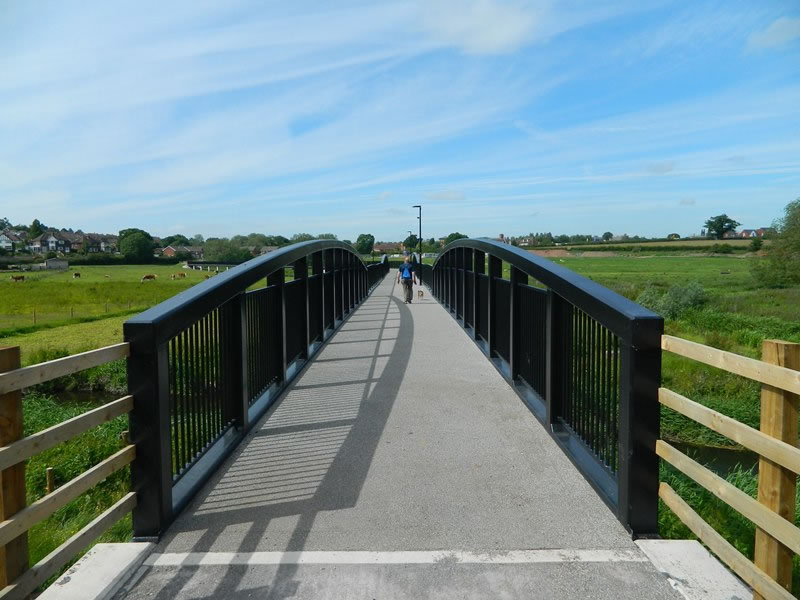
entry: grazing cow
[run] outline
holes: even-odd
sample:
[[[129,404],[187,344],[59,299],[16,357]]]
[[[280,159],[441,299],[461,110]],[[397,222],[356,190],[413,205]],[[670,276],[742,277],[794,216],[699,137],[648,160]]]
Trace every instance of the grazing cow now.
[[[176,275],[178,279],[184,279],[186,278],[186,274],[184,272],[180,272],[176,274]]]
[[[11,275],[10,278],[13,281],[24,281],[25,277],[24,275]]]
[[[148,280],[154,280],[156,279],[156,275],[154,274],[145,274],[141,279],[141,283],[143,283]]]
[[[75,279],[79,279],[81,276],[79,272],[75,272],[72,274],[72,278]]]
[[[176,275],[173,273],[174,274],[170,274],[170,280],[174,280],[173,281],[176,279]]]
[[[209,279],[211,276],[212,275],[206,274],[205,277],[205,279]]]
[[[107,274],[103,276],[106,278],[110,278],[111,276]]]

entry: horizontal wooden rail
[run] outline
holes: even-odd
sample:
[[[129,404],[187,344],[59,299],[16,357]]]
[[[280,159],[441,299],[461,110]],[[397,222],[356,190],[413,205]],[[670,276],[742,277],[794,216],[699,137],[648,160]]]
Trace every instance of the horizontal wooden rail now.
[[[718,412],[708,408],[668,389],[659,388],[659,400],[662,404],[734,441],[743,446],[796,473],[800,474],[800,449],[757,430]]]
[[[53,492],[43,497],[14,515],[0,524],[0,546],[4,545],[42,521],[73,500],[115,472],[123,468],[134,460],[136,454],[135,446],[129,445],[91,468]]]
[[[12,584],[0,590],[0,600],[13,600],[25,598],[72,559],[81,550],[101,535],[115,523],[128,513],[132,511],[136,505],[136,493],[132,492],[126,495],[81,530],[14,581]]]
[[[719,557],[737,574],[758,593],[768,600],[796,600],[792,594],[778,584],[763,571],[757,567],[729,543],[709,525],[667,484],[662,482],[659,488],[659,496],[671,511],[715,554]]]
[[[86,431],[96,426],[130,412],[133,407],[133,396],[128,395],[29,436],[0,449],[0,471],[8,468],[59,444],[69,440]]]
[[[756,500],[701,465],[662,440],[657,440],[656,445],[656,453],[680,471],[688,476],[724,502],[795,552],[800,554],[800,530],[791,523],[767,508]]]
[[[116,360],[128,357],[130,353],[130,345],[127,341],[102,348],[26,367],[0,374],[0,395],[25,388],[107,363]]]
[[[672,336],[663,335],[661,341],[662,349],[759,382],[796,394],[800,394],[800,371],[783,367],[714,348]]]

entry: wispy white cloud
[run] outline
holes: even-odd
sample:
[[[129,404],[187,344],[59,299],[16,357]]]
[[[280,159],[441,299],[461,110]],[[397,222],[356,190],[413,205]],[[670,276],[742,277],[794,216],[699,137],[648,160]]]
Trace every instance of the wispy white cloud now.
[[[763,49],[772,48],[788,44],[800,38],[800,17],[784,17],[776,18],[766,29],[752,33],[748,39],[748,46],[752,49]]]
[[[399,3],[347,3],[320,10],[318,3],[295,2],[266,7],[257,2],[141,2],[77,6],[57,3],[45,12],[17,3],[0,20],[0,198],[9,216],[99,230],[134,224],[159,232],[183,223],[190,233],[235,233],[250,227],[274,232],[374,226],[379,238],[406,227],[410,205],[424,200],[428,225],[458,230],[460,222],[510,231],[531,215],[571,230],[569,219],[618,219],[628,205],[673,212],[677,198],[697,198],[697,205],[684,205],[682,216],[702,208],[714,190],[749,187],[757,177],[774,182],[773,197],[794,185],[800,168],[800,142],[790,132],[798,126],[799,87],[758,53],[751,53],[759,78],[727,79],[698,93],[692,87],[695,64],[716,49],[725,60],[740,60],[729,49],[745,45],[755,13],[763,24],[765,16],[741,3],[714,20],[717,6],[703,4],[696,10],[649,14],[667,8],[613,3],[476,0]],[[652,91],[646,85],[683,68],[688,74],[680,89]]]

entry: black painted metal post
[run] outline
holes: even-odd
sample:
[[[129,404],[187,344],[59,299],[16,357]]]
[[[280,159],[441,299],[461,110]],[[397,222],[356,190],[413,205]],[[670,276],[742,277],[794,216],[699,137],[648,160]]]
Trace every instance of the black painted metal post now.
[[[127,362],[128,393],[134,396],[134,406],[129,417],[130,441],[137,446],[137,455],[131,467],[131,490],[137,493],[137,505],[133,512],[133,533],[135,538],[154,538],[159,536],[172,521],[172,465],[169,401],[169,361],[167,344],[156,345],[155,340],[155,327],[150,324],[140,324],[127,322],[123,324],[124,339],[131,344],[131,352]]]
[[[465,248],[465,261],[464,284],[464,298],[465,304],[464,313],[464,321],[465,325],[469,324],[473,330],[473,336],[474,338],[475,320],[474,289],[475,284],[474,267],[474,251],[470,248]],[[469,293],[471,294],[470,313],[467,314],[466,300],[467,300],[467,277],[472,277],[472,285],[473,291]]]
[[[311,341],[310,306],[307,256],[298,260],[293,264],[294,278],[296,280],[302,281],[303,291],[302,295],[304,299],[304,316],[298,326],[304,328],[300,333],[300,339],[303,340],[303,358],[308,358],[309,354],[309,348]]]
[[[230,364],[234,367],[233,376],[230,415],[236,427],[245,432],[248,427],[249,388],[248,365],[247,332],[247,321],[245,291],[238,294],[229,301],[231,310],[229,314],[231,319],[230,343],[231,360]]]
[[[325,250],[323,270],[326,274],[330,273],[327,285],[330,290],[330,305],[329,307],[327,291],[323,292],[323,296],[325,304],[325,323],[327,324],[329,315],[331,319],[331,329],[336,322],[336,284],[335,286],[336,276],[333,267],[333,250]],[[323,337],[324,339],[324,330]]]
[[[565,385],[570,367],[571,355],[570,347],[571,343],[572,309],[571,305],[548,288],[547,293],[546,321],[545,393],[546,409],[546,424],[553,428],[558,425],[558,419],[563,415],[565,396],[568,392]]]
[[[278,363],[278,370],[282,382],[286,382],[287,362],[287,349],[285,292],[284,288],[285,282],[285,269],[282,267],[267,276],[267,285],[275,285],[279,287],[277,291],[279,298],[280,324],[279,334],[280,338],[275,345],[278,350],[276,358]]]
[[[655,450],[655,444],[660,435],[660,406],[658,400],[658,391],[661,375],[661,354],[660,341],[663,330],[663,320],[659,318],[635,320],[632,324],[633,340],[620,340],[620,376],[618,496],[618,517],[636,537],[658,534],[657,510],[658,506],[659,462]]]
[[[481,319],[481,307],[482,299],[479,290],[479,277],[485,273],[485,253],[476,249],[474,252],[474,276],[473,295],[474,319],[474,336],[477,341],[479,336],[478,332],[482,326]]]
[[[325,308],[325,283],[323,273],[323,252],[315,252],[312,256],[312,274],[316,277],[319,282],[319,298],[310,298],[310,302],[316,302],[318,307],[317,316],[318,314],[317,323],[312,323],[312,340],[316,340],[318,337],[321,342],[324,338]]]
[[[467,267],[469,253],[467,247],[461,249],[460,264],[460,277],[459,292],[461,300],[461,312],[462,324],[466,326],[468,319],[466,312],[467,310],[466,293]]]
[[[488,320],[488,344],[489,348],[488,355],[491,359],[495,352],[497,347],[497,331],[496,327],[498,310],[507,310],[507,307],[498,307],[496,299],[496,279],[502,277],[502,261],[497,257],[490,255],[488,269]]]
[[[522,325],[521,314],[521,291],[520,286],[527,284],[527,276],[524,272],[511,265],[510,278],[510,316],[509,321],[510,325],[509,340],[511,381],[515,381],[520,372],[520,367],[522,363],[521,350]]]

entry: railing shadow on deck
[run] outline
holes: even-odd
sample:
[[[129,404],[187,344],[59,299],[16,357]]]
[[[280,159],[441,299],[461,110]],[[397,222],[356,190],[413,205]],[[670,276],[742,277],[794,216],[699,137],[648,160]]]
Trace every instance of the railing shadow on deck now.
[[[358,499],[409,362],[414,330],[410,311],[396,297],[371,297],[351,316],[264,417],[225,466],[218,471],[162,540],[168,550],[174,539],[198,534],[189,551],[205,552],[225,541],[233,552],[253,552],[263,547],[263,540],[279,519],[294,518],[292,533],[284,531],[278,551],[302,551],[319,512],[352,509]],[[226,598],[249,597],[254,593],[271,600],[294,597],[299,583],[294,577],[299,566],[292,564],[277,565],[274,579],[256,588],[238,589],[249,567],[241,565],[226,565],[214,589],[203,590],[206,597],[224,593]],[[188,584],[201,567],[186,566],[176,571],[154,598],[168,600]]]

